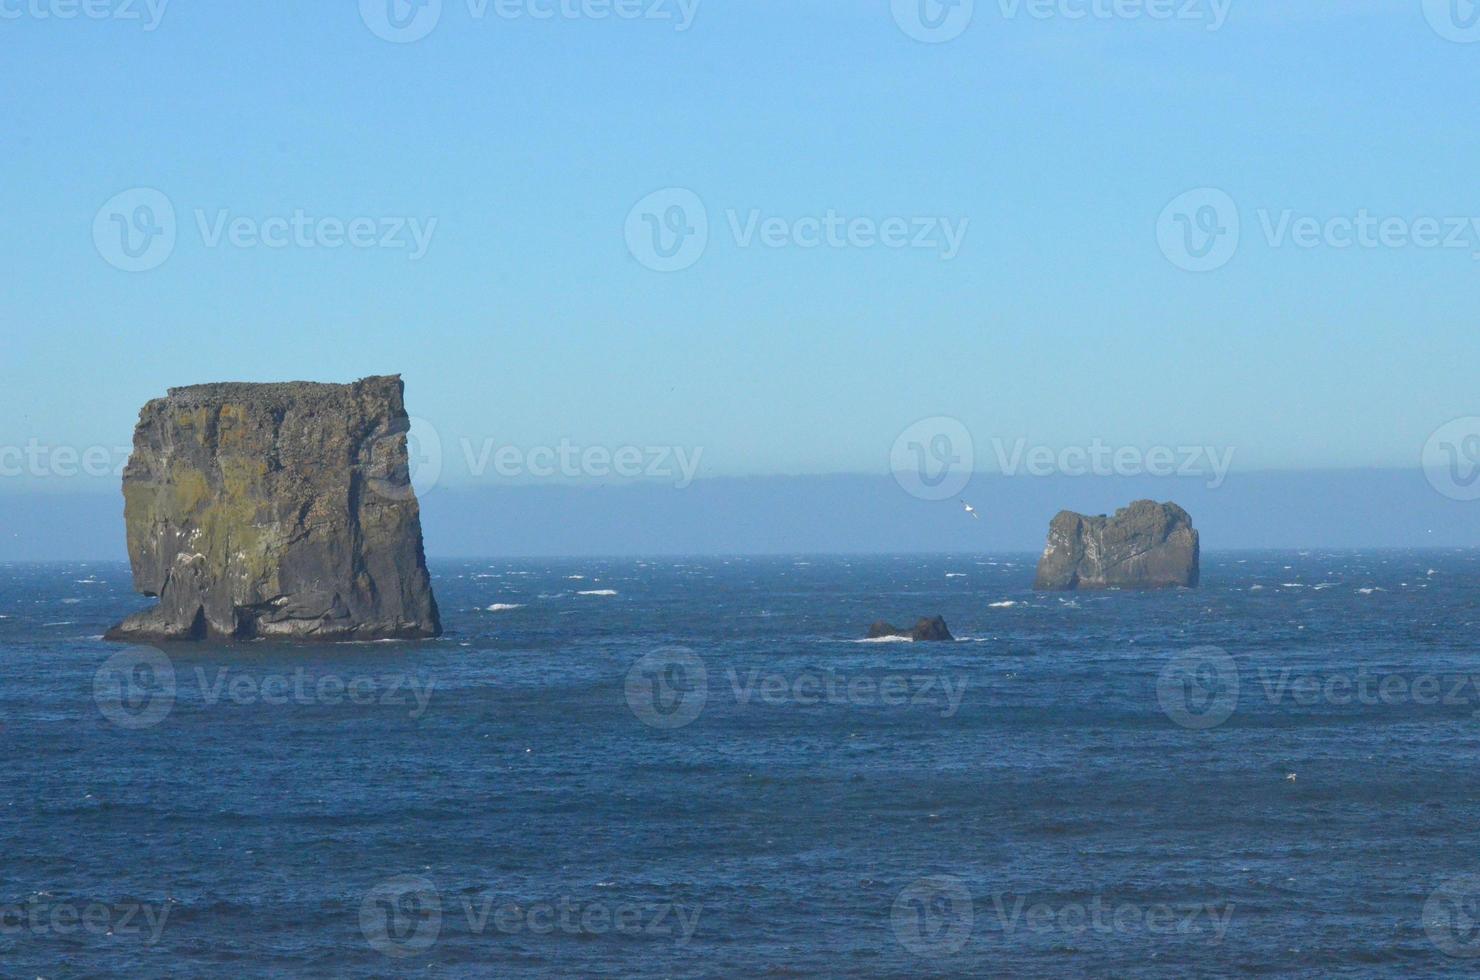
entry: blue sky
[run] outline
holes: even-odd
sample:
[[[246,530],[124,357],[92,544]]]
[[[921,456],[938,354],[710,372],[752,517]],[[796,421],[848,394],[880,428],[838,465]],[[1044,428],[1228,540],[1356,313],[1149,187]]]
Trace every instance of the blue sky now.
[[[1442,3],[1235,0],[1215,31],[1210,0],[1183,0],[1194,19],[1070,15],[1091,0],[1066,0],[1033,13],[1006,0],[978,0],[963,33],[939,44],[912,39],[888,1],[700,0],[685,31],[669,18],[528,17],[548,0],[519,0],[517,19],[446,0],[430,34],[409,44],[380,39],[356,2],[169,3],[151,31],[145,0],[91,0],[110,17],[60,19],[70,0],[4,0],[0,259],[6,268],[0,444],[126,445],[140,404],[173,385],[219,380],[342,379],[401,372],[412,411],[452,443],[702,446],[705,475],[885,472],[894,438],[917,418],[951,416],[978,438],[1048,444],[1237,446],[1240,467],[1411,466],[1437,426],[1480,411],[1480,221],[1480,129],[1474,124],[1480,43],[1467,43],[1463,6],[1445,34]],[[881,226],[891,219],[965,229],[957,249],[743,244],[731,226],[774,218],[794,232],[831,215]],[[157,268],[131,273],[111,265],[93,237],[104,204],[139,187],[162,192],[176,214],[176,244]],[[1241,229],[1233,256],[1210,272],[1186,272],[1158,244],[1167,204],[1193,188],[1216,188],[1234,202]],[[641,199],[673,187],[701,201],[710,229],[702,255],[681,271],[655,272],[628,246],[628,214]],[[1327,221],[1366,214],[1414,227],[1422,218],[1466,229],[1458,247],[1335,247],[1328,232],[1310,248],[1270,239],[1281,215]],[[324,247],[325,221],[372,221],[378,241],[404,219],[429,234],[419,258],[414,247]],[[312,220],[311,246],[252,244],[279,217]],[[211,230],[241,218],[239,245]]]

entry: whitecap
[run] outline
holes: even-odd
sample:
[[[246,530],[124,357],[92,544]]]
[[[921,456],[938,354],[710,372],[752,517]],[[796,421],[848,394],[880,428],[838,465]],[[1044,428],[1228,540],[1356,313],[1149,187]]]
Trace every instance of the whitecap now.
[[[1019,602],[1012,600],[1006,600],[998,602],[990,603],[988,605],[989,608],[1010,608],[1019,605]]]
[[[571,575],[566,577],[568,581],[569,580],[582,580],[586,577],[583,575]]]
[[[495,603],[486,607],[486,611],[491,612],[510,611],[525,608],[524,604],[499,603]]]
[[[947,572],[945,578],[951,578],[966,577],[966,573],[952,572]]]
[[[598,590],[591,590],[581,591],[577,593],[578,595],[593,596],[614,596],[618,594],[616,590],[608,589],[602,589]]]
[[[913,637],[909,636],[889,635],[884,636],[860,639],[851,641],[855,643],[877,643],[914,642]]]

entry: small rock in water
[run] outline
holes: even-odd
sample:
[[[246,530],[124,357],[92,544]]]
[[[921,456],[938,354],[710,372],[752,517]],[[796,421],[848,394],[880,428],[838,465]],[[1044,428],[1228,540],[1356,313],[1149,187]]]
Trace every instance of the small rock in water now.
[[[920,618],[912,630],[901,630],[884,621],[877,621],[870,627],[868,639],[878,639],[888,637],[899,637],[908,638],[917,642],[951,642],[955,640],[942,617],[936,616],[932,618]]]

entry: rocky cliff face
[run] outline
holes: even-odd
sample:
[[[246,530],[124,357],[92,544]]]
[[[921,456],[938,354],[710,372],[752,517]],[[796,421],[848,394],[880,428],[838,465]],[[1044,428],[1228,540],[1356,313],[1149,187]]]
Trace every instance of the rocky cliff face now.
[[[1117,511],[1113,517],[1090,517],[1067,511],[1059,513],[1051,522],[1047,546],[1039,563],[1035,588],[1042,590],[1191,587],[1199,582],[1200,539],[1187,512],[1175,504],[1141,500]]]
[[[212,384],[174,389],[143,407],[123,481],[128,547],[137,591],[160,598],[156,607],[127,619],[107,633],[109,639],[138,641],[271,638],[317,640],[435,637],[442,629],[425,562],[418,504],[410,483],[405,434],[409,428],[400,377],[374,377],[350,384]]]

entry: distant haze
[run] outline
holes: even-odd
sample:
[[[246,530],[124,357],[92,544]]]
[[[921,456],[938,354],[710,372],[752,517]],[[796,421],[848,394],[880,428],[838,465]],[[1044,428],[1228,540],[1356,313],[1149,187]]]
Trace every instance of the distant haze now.
[[[702,479],[681,490],[668,485],[437,487],[422,494],[423,523],[430,557],[1039,551],[1043,546],[1048,522],[1060,508],[1103,514],[1134,499],[1174,500],[1191,512],[1205,550],[1314,547],[1340,548],[1480,546],[1480,502],[1458,502],[1440,495],[1416,469],[1240,473],[1215,490],[1203,479],[1024,477],[978,476],[962,494],[982,516],[974,521],[955,499],[930,503],[907,495],[891,477],[858,475]],[[0,560],[125,559],[121,498],[116,493],[0,493]]]

